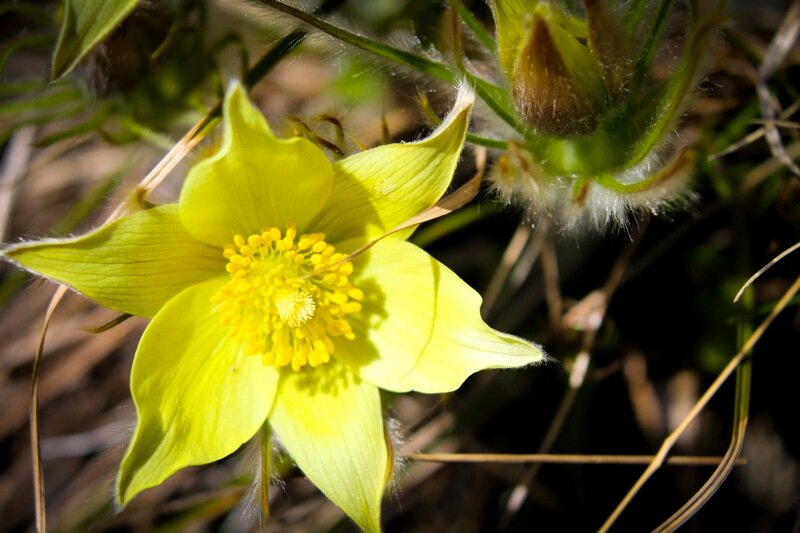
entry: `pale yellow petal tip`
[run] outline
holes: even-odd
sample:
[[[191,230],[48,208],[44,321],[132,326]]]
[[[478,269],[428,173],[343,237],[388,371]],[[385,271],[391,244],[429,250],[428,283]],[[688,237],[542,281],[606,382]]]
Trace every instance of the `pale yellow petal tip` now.
[[[236,132],[233,124],[242,125],[249,123],[251,127],[256,127],[260,132],[274,138],[274,135],[266,119],[262,113],[250,99],[246,89],[238,79],[233,79],[229,84],[225,96],[223,106],[223,120],[225,127],[225,139],[231,139]]]
[[[116,477],[113,493],[113,505],[117,511],[121,511],[135,498],[142,493],[161,484],[166,479],[171,475],[163,476],[160,481],[151,479],[143,479],[139,474],[141,470],[131,472],[125,465],[128,455],[126,454],[121,465]]]
[[[450,111],[438,128],[433,132],[429,138],[435,138],[452,127],[456,121],[463,121],[463,124],[459,124],[459,129],[463,129],[462,136],[466,131],[471,111],[475,101],[475,92],[471,85],[465,81],[461,81],[457,87],[457,95],[454,103]]]
[[[118,511],[124,509],[134,497],[148,487],[137,487],[134,478],[136,473],[131,471],[125,466],[130,456],[130,448],[123,459],[115,479],[113,495],[113,502],[115,507]]]
[[[135,495],[130,495],[129,486],[122,487],[123,471],[118,471],[116,479],[113,494],[113,504],[115,511],[119,512],[123,510]]]
[[[547,355],[542,346],[527,339],[506,333],[497,333],[507,342],[512,343],[525,348],[518,356],[525,361],[520,364],[517,368],[541,364],[551,362],[552,358]]]

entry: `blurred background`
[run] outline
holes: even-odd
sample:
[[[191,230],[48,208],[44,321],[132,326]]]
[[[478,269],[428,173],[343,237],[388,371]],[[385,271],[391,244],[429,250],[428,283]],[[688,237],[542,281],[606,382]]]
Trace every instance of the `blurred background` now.
[[[694,150],[691,206],[655,216],[640,213],[624,225],[565,231],[558,221],[504,201],[487,185],[474,202],[452,215],[422,226],[411,239],[450,267],[484,296],[484,317],[493,327],[540,342],[552,361],[521,372],[481,372],[448,397],[413,394],[383,397],[399,454],[425,452],[653,455],[771,310],[800,273],[800,254],[789,255],[764,274],[737,304],[733,296],[753,273],[800,239],[800,180],[764,141],[757,93],[758,72],[776,35],[791,38],[797,2],[728,3],[725,23],[709,45],[693,99],[672,135]],[[53,57],[64,7],[57,1],[0,2],[0,236],[3,242],[80,233],[101,223],[175,143],[218,102],[227,80],[237,76],[252,82],[252,95],[278,133],[310,137],[334,158],[388,141],[408,141],[426,134],[452,101],[453,87],[328,37],[256,1],[142,0],[86,57]],[[127,385],[133,353],[145,322],[135,317],[101,333],[88,333],[116,316],[71,293],[54,314],[43,355],[39,411],[49,527],[54,531],[257,531],[259,517],[249,495],[256,454],[247,448],[216,464],[182,471],[117,513],[111,498],[114,476],[136,419]],[[723,457],[745,420],[744,459],[684,527],[686,531],[800,531],[800,433],[797,428],[800,315],[796,296],[755,346],[736,387],[732,376],[675,444],[674,455]],[[488,458],[475,463],[444,463],[405,458],[385,499],[384,523],[386,531],[590,531],[598,529],[644,470],[646,464],[509,464]],[[34,513],[28,418],[32,364],[52,286],[2,263],[0,273],[0,531],[31,531]],[[488,33],[494,28],[490,8],[482,1],[351,0],[292,4],[373,40],[430,57],[443,57],[455,4],[467,9]],[[270,531],[351,531],[355,527],[281,456],[271,498]],[[615,531],[653,530],[691,498],[714,472],[715,465],[663,465],[615,522]],[[792,41],[770,76],[768,86],[783,121],[779,130],[790,159],[799,155],[800,46]],[[216,147],[217,131],[197,147],[150,199],[157,202],[174,200],[187,168]],[[666,25],[664,61],[680,47],[680,19]],[[465,46],[477,72],[497,71],[469,38]],[[500,136],[488,109],[476,109],[475,127]],[[456,179],[461,182],[476,172],[469,146]],[[274,54],[293,30],[303,33],[289,52]],[[502,155],[491,150],[490,165]]]

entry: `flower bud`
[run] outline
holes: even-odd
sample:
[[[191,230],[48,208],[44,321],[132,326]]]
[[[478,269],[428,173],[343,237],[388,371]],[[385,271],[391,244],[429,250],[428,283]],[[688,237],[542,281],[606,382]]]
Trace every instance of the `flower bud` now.
[[[602,0],[585,0],[586,22],[568,14],[548,2],[510,0],[495,0],[493,4],[497,27],[501,63],[511,83],[514,102],[521,115],[537,132],[563,137],[585,135],[593,131],[608,109],[623,91],[629,70],[619,26]]]
[[[512,100],[520,119],[514,125],[521,138],[507,143],[508,149],[489,176],[501,199],[521,201],[533,213],[549,213],[564,229],[588,226],[624,225],[630,213],[644,212],[653,213],[688,203],[693,196],[688,186],[692,165],[692,151],[677,143],[676,129],[693,91],[705,48],[724,19],[721,2],[709,6],[699,1],[693,9],[679,12],[685,30],[680,38],[673,36],[666,41],[664,29],[673,11],[669,2],[650,0],[619,2],[612,0],[582,0],[582,10],[568,12],[567,3],[554,0],[491,0],[497,38],[497,55],[509,86],[507,99]],[[669,49],[675,58],[675,64],[667,67],[668,76],[652,71],[653,59]]]

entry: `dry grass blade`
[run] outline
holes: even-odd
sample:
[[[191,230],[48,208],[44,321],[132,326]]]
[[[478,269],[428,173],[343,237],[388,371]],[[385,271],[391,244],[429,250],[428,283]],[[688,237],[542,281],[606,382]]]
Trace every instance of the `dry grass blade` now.
[[[623,280],[629,263],[637,247],[639,237],[647,227],[643,225],[637,234],[612,266],[608,277],[601,288],[589,294],[563,318],[561,322],[569,322],[569,314],[579,314],[588,317],[580,321],[586,324],[582,340],[581,349],[573,363],[568,382],[568,388],[559,405],[537,451],[541,454],[547,454],[555,443],[573,406],[579,390],[583,386],[591,361],[591,353],[597,333],[604,322],[610,300]],[[522,475],[508,498],[499,526],[501,530],[507,528],[513,517],[520,509],[528,496],[529,490],[539,471],[542,463],[533,463]],[[579,310],[584,307],[587,311]]]
[[[742,464],[743,460],[739,457],[743,446],[747,423],[747,416],[744,416],[737,424],[729,447],[714,473],[689,501],[688,501],[668,519],[654,530],[655,533],[674,531],[690,518],[709,500],[728,476],[734,467]],[[667,463],[673,458],[668,458]]]
[[[761,275],[788,255],[800,248],[800,242],[798,242],[781,253],[760,269],[747,280],[737,293],[732,301],[737,302],[748,287],[758,279]]]
[[[791,129],[800,129],[800,123],[788,120],[777,119],[770,122],[775,126],[780,128]],[[766,125],[767,121],[760,119],[752,121],[756,124],[762,125]]]
[[[776,113],[767,83],[768,79],[792,49],[800,31],[800,0],[795,0],[790,7],[781,25],[778,29],[758,70],[758,80],[756,86],[761,112],[765,122],[765,135],[773,156],[786,165],[795,175],[800,176],[800,168],[786,151],[775,123]]]
[[[0,173],[0,241],[5,241],[7,230],[16,189],[18,183],[25,173],[27,168],[33,146],[35,127],[24,127],[15,133],[8,144]]]
[[[547,304],[550,324],[553,329],[558,332],[561,330],[561,319],[563,315],[563,299],[561,294],[559,276],[558,263],[555,245],[552,238],[547,238],[541,252],[541,262],[545,291],[545,297]]]
[[[408,459],[418,461],[450,463],[536,463],[563,464],[627,465],[645,465],[652,461],[655,456],[649,455],[598,455],[576,454],[505,454],[465,453],[407,453],[403,455]],[[674,456],[667,459],[667,464],[678,466],[709,466],[717,465],[724,457],[690,456]],[[747,463],[745,459],[736,459],[734,465],[743,465]]]
[[[639,491],[649,479],[664,463],[669,452],[687,428],[693,421],[753,348],[778,314],[785,308],[800,289],[800,277],[798,277],[792,285],[781,298],[772,311],[747,340],[741,349],[730,361],[678,426],[665,440],[653,460],[601,527],[598,531],[605,532],[610,528]]]
[[[104,323],[97,326],[84,328],[86,332],[94,334],[98,334],[113,328],[121,324],[127,320],[133,317],[133,315],[127,313],[123,313],[108,321]]]
[[[34,486],[35,512],[36,518],[36,528],[39,533],[44,533],[46,529],[46,514],[44,476],[41,460],[41,451],[38,415],[38,396],[41,371],[41,362],[47,330],[53,315],[57,307],[67,290],[66,286],[61,285],[56,290],[48,305],[34,361],[31,381],[30,404],[30,427],[31,451]]]
[[[500,263],[496,269],[483,295],[483,300],[482,311],[484,315],[488,315],[494,307],[501,292],[510,274],[512,269],[531,241],[532,230],[531,225],[524,222],[518,226],[504,252]],[[540,224],[536,229],[536,235],[543,233]],[[541,243],[544,240],[538,239]]]
[[[728,155],[757,140],[764,136],[766,129],[762,126],[731,145],[716,153],[709,155],[708,159],[712,161]],[[779,120],[770,121],[762,120],[753,122],[764,124],[770,123],[778,124],[789,118],[800,109],[800,99],[797,99],[779,115]]]
[[[169,174],[202,140],[213,125],[212,117],[218,109],[218,105],[192,127],[142,180],[131,195],[140,205],[147,197]],[[117,207],[106,222],[110,222],[124,215],[130,207],[129,203],[125,202]]]

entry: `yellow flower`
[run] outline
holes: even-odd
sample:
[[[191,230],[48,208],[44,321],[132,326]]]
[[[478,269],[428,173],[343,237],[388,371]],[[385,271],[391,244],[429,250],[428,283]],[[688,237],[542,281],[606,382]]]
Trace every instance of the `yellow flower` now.
[[[160,206],[130,215],[79,238],[12,245],[2,253],[23,267],[65,284],[115,310],[152,318],[137,349],[130,382],[139,422],[118,476],[117,496],[121,505],[183,467],[211,462],[226,457],[251,438],[267,420],[305,475],[366,531],[380,530],[380,503],[391,467],[378,389],[439,393],[455,390],[471,374],[481,369],[519,367],[541,360],[542,354],[534,344],[490,329],[479,316],[480,297],[447,268],[407,241],[408,230],[384,239],[367,252],[349,259],[345,255],[434,204],[446,190],[460,154],[472,101],[462,96],[441,128],[420,142],[382,146],[332,163],[307,139],[278,139],[238,85],[233,85],[224,103],[224,143],[219,151],[190,170],[178,203]]]

